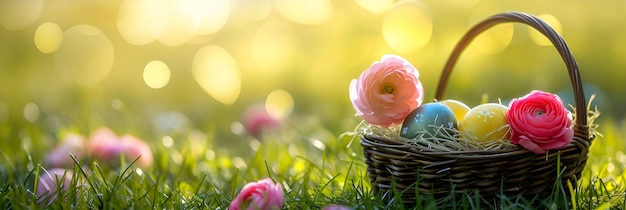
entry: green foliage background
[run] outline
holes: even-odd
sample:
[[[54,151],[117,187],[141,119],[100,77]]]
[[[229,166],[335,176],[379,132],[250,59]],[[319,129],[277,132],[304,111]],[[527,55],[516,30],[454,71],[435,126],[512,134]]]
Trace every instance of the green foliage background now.
[[[229,194],[205,205],[218,206],[228,202],[235,190],[245,182],[276,174],[286,174],[278,178],[291,185],[291,198],[297,198],[303,194],[328,196],[347,189],[352,176],[362,177],[364,172],[359,143],[339,134],[353,130],[360,121],[350,103],[348,95],[349,82],[385,53],[398,54],[408,59],[418,68],[426,91],[426,100],[432,100],[441,69],[454,44],[473,23],[499,12],[520,11],[538,15],[548,14],[559,20],[561,34],[569,45],[579,65],[587,95],[596,94],[595,104],[602,113],[599,130],[604,136],[596,139],[586,177],[607,177],[611,192],[623,193],[624,166],[626,159],[623,146],[626,99],[623,81],[626,76],[626,1],[428,1],[413,1],[432,23],[432,33],[426,45],[404,52],[393,49],[383,35],[383,25],[387,14],[369,12],[355,1],[329,1],[333,11],[324,20],[313,24],[300,24],[275,10],[286,1],[260,1],[270,5],[270,12],[260,20],[244,20],[247,1],[230,1],[230,16],[225,25],[217,32],[177,46],[166,46],[156,41],[145,45],[134,45],[125,41],[118,31],[116,18],[122,1],[91,1],[53,0],[44,2],[38,18],[17,30],[0,27],[0,141],[3,166],[0,175],[0,184],[5,192],[14,185],[2,185],[6,181],[27,183],[25,189],[33,186],[26,175],[43,161],[44,155],[70,131],[87,135],[98,127],[107,126],[119,133],[130,133],[150,142],[157,160],[152,172],[164,176],[147,178],[142,181],[167,182],[146,191],[170,192],[190,188],[209,194],[220,194],[216,189],[223,190]],[[497,32],[481,44],[472,45],[459,60],[448,87],[447,96],[474,106],[488,93],[489,101],[506,101],[535,89],[558,93],[567,101],[571,101],[571,92],[564,66],[556,52],[551,46],[539,46],[530,38],[528,26],[514,25],[510,41],[499,49],[486,52],[480,46],[502,42]],[[54,63],[55,53],[41,53],[34,44],[34,34],[40,24],[53,21],[64,31],[77,25],[88,24],[101,30],[110,40],[114,48],[114,61],[109,73],[98,83],[88,86],[77,86],[64,81]],[[222,104],[205,92],[192,76],[192,65],[195,53],[206,45],[217,45],[229,52],[237,63],[242,87],[234,104]],[[237,130],[246,109],[255,104],[264,103],[268,94],[277,89],[286,90],[293,99],[293,110],[286,120],[288,125],[262,142]],[[290,30],[290,52],[276,69],[265,69],[252,57],[250,50],[258,30],[268,23],[279,22]],[[145,64],[152,60],[160,60],[168,64],[171,76],[167,85],[159,89],[147,87],[142,76]],[[313,184],[330,183],[329,187],[301,184],[311,177],[309,173],[316,174]],[[221,187],[193,188],[206,182],[225,184]],[[320,203],[351,202],[331,197]],[[321,205],[314,198],[300,197],[312,205]],[[10,8],[11,1],[0,1],[0,8]],[[128,186],[127,190],[147,190],[135,184]],[[196,195],[185,198],[200,201],[204,197]],[[3,22],[20,17],[3,16]],[[408,24],[407,30],[421,30],[413,25]],[[163,144],[168,138],[173,140],[173,145]],[[612,205],[618,202],[609,199],[606,203]]]

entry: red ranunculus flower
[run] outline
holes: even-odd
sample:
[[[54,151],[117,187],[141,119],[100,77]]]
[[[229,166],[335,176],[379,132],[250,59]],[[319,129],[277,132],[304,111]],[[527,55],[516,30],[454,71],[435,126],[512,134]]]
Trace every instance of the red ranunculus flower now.
[[[386,127],[394,125],[401,124],[406,116],[414,109],[420,105],[424,96],[423,86],[419,80],[419,74],[416,68],[406,60],[398,56],[392,55],[384,55],[381,60],[374,63],[366,70],[361,74],[358,80],[355,79],[351,81],[349,95],[357,114],[370,124]]]
[[[230,204],[229,210],[278,210],[283,209],[284,202],[284,198],[282,186],[280,183],[274,183],[270,178],[266,178],[257,182],[252,182],[245,185],[241,191]]]
[[[565,108],[563,103],[557,95],[541,91],[535,90],[520,98],[514,99],[510,102],[507,120],[511,129],[511,142],[519,145],[537,154],[545,154],[548,149],[558,149],[563,147],[570,143],[574,134],[572,127],[571,113]]]

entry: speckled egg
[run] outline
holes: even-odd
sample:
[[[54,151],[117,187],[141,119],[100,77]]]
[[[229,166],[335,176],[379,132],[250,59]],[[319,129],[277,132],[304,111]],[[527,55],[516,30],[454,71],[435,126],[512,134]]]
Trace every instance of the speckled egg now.
[[[457,120],[461,120],[470,109],[470,107],[460,101],[451,99],[449,99],[445,100],[439,101],[439,103],[443,104],[449,107],[453,112],[454,113]]]
[[[499,139],[509,139],[509,133],[507,128],[503,126],[507,125],[506,114],[508,111],[508,107],[497,103],[485,103],[477,106],[471,109],[466,114],[460,122],[459,129],[461,134],[467,139],[479,142],[486,142]]]
[[[408,114],[408,115],[403,122],[400,132],[401,137],[412,139],[422,135],[425,137],[431,137],[435,136],[440,137],[450,136],[450,133],[441,133],[448,131],[442,128],[452,129],[457,127],[457,120],[452,110],[448,107],[440,103],[427,103],[418,107]]]

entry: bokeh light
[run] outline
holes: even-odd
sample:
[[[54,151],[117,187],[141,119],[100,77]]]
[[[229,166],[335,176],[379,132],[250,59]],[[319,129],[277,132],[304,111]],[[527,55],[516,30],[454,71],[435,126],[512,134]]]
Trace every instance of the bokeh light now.
[[[563,36],[564,36],[562,29],[561,23],[560,22],[555,16],[548,14],[542,14],[537,16],[547,23],[558,33]],[[552,46],[552,43],[542,34],[536,30],[532,28],[529,28],[529,34],[532,40],[536,43],[541,46]]]
[[[167,19],[167,6],[165,0],[126,0],[121,3],[118,13],[117,21],[117,27],[122,37],[128,42],[132,44],[139,45],[147,44],[157,39],[164,30],[166,25],[162,22]]]
[[[394,1],[392,0],[355,0],[357,4],[363,8],[364,9],[373,14],[382,14],[388,11],[388,9],[392,6]]]
[[[225,25],[228,20],[230,13],[230,0],[198,0],[201,18],[201,22],[197,33],[201,35],[213,34],[221,29]]]
[[[255,34],[251,48],[252,56],[262,71],[269,73],[274,73],[278,72],[291,64],[297,50],[296,46],[297,42],[296,32],[293,26],[287,22],[279,20],[270,21],[262,25]]]
[[[486,54],[494,54],[500,52],[508,47],[513,37],[514,31],[514,25],[511,23],[507,23],[505,24],[500,24],[484,32],[475,38],[471,46],[468,47],[468,49],[476,49],[480,52]]]
[[[159,60],[150,61],[144,68],[143,75],[144,82],[151,88],[156,89],[162,88],[167,85],[170,79],[170,70],[167,64]]]
[[[93,26],[87,25],[80,25],[71,28],[65,31],[61,45],[54,55],[54,61],[55,67],[61,77],[69,84],[80,86],[91,86],[103,80],[109,73],[114,61],[114,49],[112,44],[108,37],[99,29]]]
[[[230,1],[226,0],[125,0],[120,6],[117,19],[117,26],[120,33],[127,42],[137,45],[144,45],[157,40],[164,45],[169,46],[177,46],[191,42],[193,38],[197,36],[213,34],[221,29],[227,23],[230,13]]]
[[[230,53],[221,47],[214,45],[209,45],[198,50],[195,55],[193,62],[192,72],[194,78],[203,89],[212,97],[221,103],[229,105],[234,103],[239,96],[241,88],[241,83],[239,69],[238,65]]]
[[[240,11],[236,14],[240,17],[250,21],[259,21],[264,19],[268,17],[272,10],[272,4],[271,0],[240,0],[233,2],[234,8]]]
[[[38,119],[40,114],[40,110],[38,105],[34,103],[28,103],[24,106],[23,110],[23,114],[25,119],[30,122],[34,122]]]
[[[288,116],[292,111],[294,107],[294,100],[291,94],[284,90],[281,89],[272,91],[266,98],[265,108],[268,114],[273,118],[278,119],[282,119]]]
[[[63,32],[61,28],[56,24],[51,22],[47,22],[40,25],[37,29],[34,36],[34,41],[35,45],[40,52],[45,53],[51,53],[56,51],[59,47],[62,41],[63,37]]]
[[[184,44],[193,38],[199,30],[201,21],[201,13],[199,5],[200,0],[166,0],[166,4],[168,9],[166,18],[162,20],[162,24],[166,27],[165,28],[158,38],[159,42],[166,46],[176,46]]]
[[[329,20],[332,14],[333,10],[330,0],[304,0],[306,1],[298,0],[273,0],[273,4],[276,11],[286,19],[299,24],[320,24],[325,22]]]
[[[417,2],[411,1],[403,1],[395,5],[389,10],[384,19],[382,29],[384,39],[392,49],[400,53],[409,53],[421,48],[429,43],[432,33],[432,21],[429,13],[425,7]]]
[[[508,47],[513,37],[514,31],[514,23],[504,23],[503,24],[499,24],[485,31],[475,38],[468,48],[468,51],[473,51],[475,50],[480,53],[487,54],[495,54],[500,52]],[[475,25],[477,22],[481,21],[490,16],[499,12],[499,8],[495,5],[487,3],[483,3],[476,6],[476,8],[471,12],[467,26],[468,28]]]
[[[1,25],[8,30],[20,30],[25,28],[29,26],[35,22],[39,17],[43,9],[44,4],[43,0],[2,0],[0,3],[0,25]]]

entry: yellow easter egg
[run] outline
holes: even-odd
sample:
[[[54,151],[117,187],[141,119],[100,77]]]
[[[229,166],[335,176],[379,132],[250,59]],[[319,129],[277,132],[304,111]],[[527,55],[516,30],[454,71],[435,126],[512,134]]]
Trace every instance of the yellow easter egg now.
[[[460,133],[467,139],[473,140],[479,142],[486,142],[501,139],[509,139],[510,134],[507,127],[503,127],[507,124],[506,115],[508,111],[508,107],[497,103],[485,103],[477,106],[469,110],[462,119],[459,126]]]
[[[449,107],[453,112],[456,118],[457,119],[461,120],[466,114],[470,109],[470,107],[460,101],[451,99],[446,99],[448,100],[443,100],[438,102]]]

